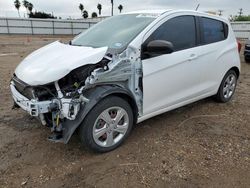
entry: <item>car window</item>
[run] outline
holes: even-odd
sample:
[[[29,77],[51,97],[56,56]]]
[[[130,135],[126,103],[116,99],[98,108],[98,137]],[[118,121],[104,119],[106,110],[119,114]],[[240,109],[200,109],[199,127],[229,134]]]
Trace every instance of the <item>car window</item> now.
[[[171,19],[167,21],[158,28],[149,38],[146,42],[147,43],[154,40],[163,40],[168,41],[172,43],[174,47],[174,51],[177,51],[190,48],[196,46],[196,34],[195,17],[193,16],[180,16]]]
[[[227,37],[227,32],[228,31],[224,30],[229,28],[224,26],[226,25],[223,22],[216,20],[208,18],[206,18],[202,17],[201,20],[202,33],[203,39],[202,43],[204,44],[208,44],[221,41],[226,39]]]
[[[118,49],[123,48],[129,44],[136,36],[152,22],[158,17],[153,15],[143,14],[126,14],[124,15],[120,15],[111,17],[104,20],[95,25],[76,37],[76,38],[72,40],[72,45],[83,46],[88,46],[96,48],[101,47],[107,46],[111,49]]]

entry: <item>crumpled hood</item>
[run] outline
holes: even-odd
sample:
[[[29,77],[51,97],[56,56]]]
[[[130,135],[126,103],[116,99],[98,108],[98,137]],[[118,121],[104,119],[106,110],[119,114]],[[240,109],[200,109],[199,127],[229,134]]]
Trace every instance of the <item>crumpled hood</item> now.
[[[64,77],[68,74],[73,70],[79,67],[89,64],[95,64],[102,60],[106,53],[108,49],[107,47],[97,48],[88,47],[74,46],[63,44],[58,41],[52,43],[37,50],[24,59],[18,66],[15,71],[16,76],[21,80],[26,83],[32,86],[40,85],[44,85],[58,80]]]

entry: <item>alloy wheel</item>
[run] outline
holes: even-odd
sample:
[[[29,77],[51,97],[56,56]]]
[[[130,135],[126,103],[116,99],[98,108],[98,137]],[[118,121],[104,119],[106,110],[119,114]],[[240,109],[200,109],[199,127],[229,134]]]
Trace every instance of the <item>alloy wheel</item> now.
[[[117,143],[122,140],[122,139],[125,135],[129,127],[129,117],[127,111],[120,107],[111,107],[111,108],[104,110],[98,117],[95,122],[93,129],[93,137],[96,144],[102,147],[111,147]]]

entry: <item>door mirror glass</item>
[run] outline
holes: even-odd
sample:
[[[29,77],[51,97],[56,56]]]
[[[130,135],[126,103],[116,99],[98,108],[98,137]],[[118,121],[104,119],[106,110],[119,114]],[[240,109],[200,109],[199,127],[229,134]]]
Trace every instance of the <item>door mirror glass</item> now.
[[[146,47],[145,52],[149,54],[150,55],[154,56],[154,55],[158,56],[157,55],[169,54],[173,52],[174,50],[173,44],[170,42],[163,40],[156,40],[149,42]]]

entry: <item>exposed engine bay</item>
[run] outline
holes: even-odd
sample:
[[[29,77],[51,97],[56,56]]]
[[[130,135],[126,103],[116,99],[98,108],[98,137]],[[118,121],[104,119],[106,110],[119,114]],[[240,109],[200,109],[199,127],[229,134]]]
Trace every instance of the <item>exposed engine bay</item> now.
[[[97,87],[108,86],[119,89],[130,95],[134,102],[137,110],[137,117],[142,115],[142,101],[143,97],[142,78],[142,67],[139,50],[129,46],[126,50],[118,54],[110,52],[106,52],[105,56],[100,61],[95,64],[86,64],[76,68],[60,79],[50,83],[42,85],[30,85],[21,80],[16,74],[11,81],[11,89],[14,101],[15,101],[15,107],[20,107],[29,112],[31,116],[37,117],[43,124],[49,126],[54,134],[49,138],[51,141],[67,143],[72,135],[79,125],[86,114],[92,107],[87,107],[89,103],[93,103],[89,106],[96,104],[94,102],[99,94],[94,94]],[[101,90],[101,92],[105,93],[105,87]]]

